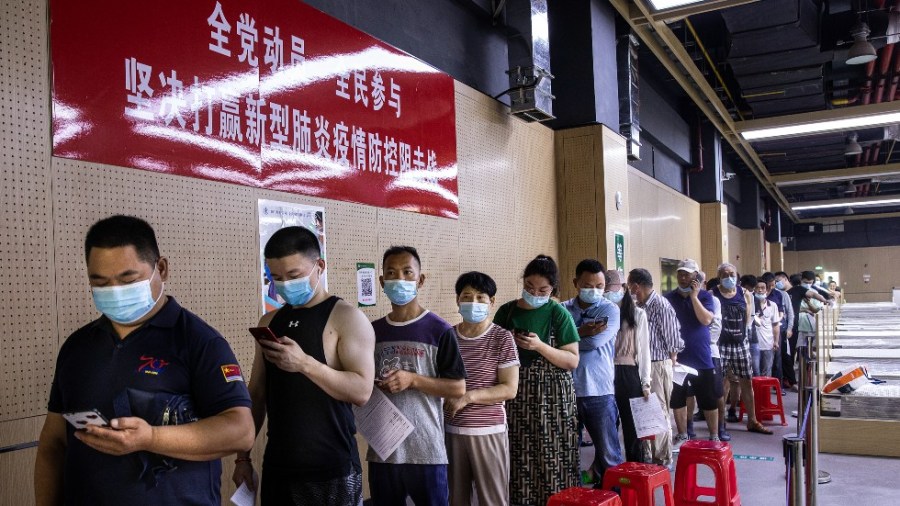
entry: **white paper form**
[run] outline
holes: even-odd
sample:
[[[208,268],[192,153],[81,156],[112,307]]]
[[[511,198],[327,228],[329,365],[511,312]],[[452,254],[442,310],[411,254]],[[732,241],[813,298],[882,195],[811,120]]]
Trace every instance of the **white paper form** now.
[[[695,369],[685,365],[681,364],[677,364],[673,369],[673,382],[679,385],[683,385],[686,377],[688,375],[698,376],[698,371]]]
[[[255,502],[255,493],[248,488],[244,481],[231,497],[230,499],[233,504],[237,506],[254,506]]]
[[[357,427],[370,446],[383,461],[393,454],[404,440],[414,431],[415,427],[379,388],[375,387],[368,402],[362,407],[353,407]]]
[[[659,400],[654,394],[646,398],[638,397],[629,399],[636,431],[637,438],[641,438],[662,433],[668,430],[668,421],[660,405]]]

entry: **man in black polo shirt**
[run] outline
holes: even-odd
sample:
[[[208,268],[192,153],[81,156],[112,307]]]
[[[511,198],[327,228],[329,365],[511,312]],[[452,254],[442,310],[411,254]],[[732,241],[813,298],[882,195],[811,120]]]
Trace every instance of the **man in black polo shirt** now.
[[[58,356],[47,415],[40,438],[35,467],[35,498],[38,506],[51,504],[220,505],[221,457],[252,447],[254,435],[249,395],[234,354],[222,336],[163,292],[169,272],[166,258],[161,258],[152,227],[141,219],[117,215],[97,222],[88,232],[85,244],[88,276],[95,305],[103,316],[72,334],[63,345]],[[90,426],[76,431],[62,415],[96,409],[110,422],[108,427]]]

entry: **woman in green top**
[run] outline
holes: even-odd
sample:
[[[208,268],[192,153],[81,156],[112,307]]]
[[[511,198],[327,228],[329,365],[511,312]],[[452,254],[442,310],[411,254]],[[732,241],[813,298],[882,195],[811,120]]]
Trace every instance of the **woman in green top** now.
[[[520,356],[519,389],[517,396],[507,403],[510,445],[510,498],[512,504],[545,505],[554,493],[579,484],[575,395],[571,371],[578,366],[578,333],[569,312],[549,297],[559,286],[559,271],[552,257],[539,255],[524,268],[522,297],[500,306],[493,322],[513,332]]]

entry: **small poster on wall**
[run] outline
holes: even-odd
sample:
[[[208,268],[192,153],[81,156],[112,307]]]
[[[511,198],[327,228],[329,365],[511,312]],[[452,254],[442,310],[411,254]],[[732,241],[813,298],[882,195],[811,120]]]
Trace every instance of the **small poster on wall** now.
[[[357,268],[358,307],[363,307],[374,306],[376,303],[375,285],[376,281],[376,272],[374,263],[363,263],[361,262],[356,264]]]
[[[291,226],[302,226],[313,232],[318,238],[322,257],[327,263],[326,252],[326,241],[324,207],[260,199],[258,205],[260,247],[260,272],[262,281],[261,298],[261,305],[263,314],[280,308],[285,302],[276,293],[274,281],[265,263],[264,249],[267,242],[277,230]],[[321,279],[322,287],[327,290],[327,268]]]

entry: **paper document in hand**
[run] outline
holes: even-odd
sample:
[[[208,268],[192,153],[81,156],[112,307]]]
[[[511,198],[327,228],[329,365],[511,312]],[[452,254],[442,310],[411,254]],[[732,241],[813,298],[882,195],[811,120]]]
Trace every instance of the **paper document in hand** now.
[[[414,431],[415,427],[404,415],[387,397],[380,389],[375,387],[369,400],[363,407],[353,407],[357,427],[370,446],[383,461],[393,454],[404,440]]]
[[[632,411],[637,437],[641,438],[662,433],[668,431],[668,421],[662,409],[658,399],[654,394],[647,398],[639,397],[629,399]]]
[[[230,499],[233,504],[237,506],[253,506],[255,503],[255,493],[248,488],[246,482],[245,482],[237,489]]]
[[[695,369],[685,365],[681,364],[677,364],[673,369],[673,382],[679,385],[683,385],[686,377],[688,375],[698,376],[698,371]]]

